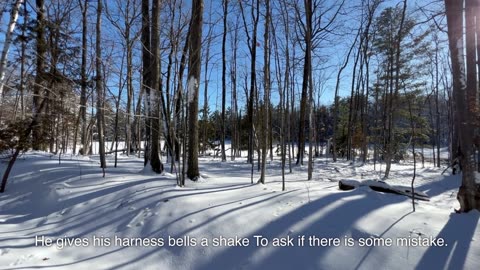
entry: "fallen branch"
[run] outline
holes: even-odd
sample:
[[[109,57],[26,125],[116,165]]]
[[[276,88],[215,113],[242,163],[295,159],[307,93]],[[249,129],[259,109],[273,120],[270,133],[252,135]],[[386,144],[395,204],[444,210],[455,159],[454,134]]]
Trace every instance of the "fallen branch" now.
[[[339,180],[339,189],[345,191],[352,190],[359,187],[366,186],[373,190],[378,192],[389,193],[407,196],[411,198],[412,196],[411,188],[406,186],[390,185],[384,182],[380,181],[367,180],[362,182],[355,180]],[[428,195],[420,191],[415,191],[414,193],[415,199],[426,201],[430,201]]]

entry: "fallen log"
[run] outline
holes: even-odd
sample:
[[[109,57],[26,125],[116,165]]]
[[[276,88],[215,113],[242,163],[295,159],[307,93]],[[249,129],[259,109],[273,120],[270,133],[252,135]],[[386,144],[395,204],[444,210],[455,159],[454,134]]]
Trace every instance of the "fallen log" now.
[[[406,196],[412,198],[411,188],[406,186],[390,185],[382,181],[367,180],[363,181],[351,180],[339,180],[339,189],[345,191],[352,190],[358,187],[367,186],[371,189],[378,192],[395,194],[400,195]],[[426,193],[416,190],[414,194],[415,199],[426,201],[430,200],[428,195]]]

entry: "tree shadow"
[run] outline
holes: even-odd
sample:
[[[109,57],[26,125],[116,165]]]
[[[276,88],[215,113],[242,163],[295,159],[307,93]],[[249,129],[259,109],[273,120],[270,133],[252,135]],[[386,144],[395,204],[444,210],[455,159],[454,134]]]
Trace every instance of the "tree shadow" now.
[[[477,210],[466,214],[461,214],[451,213],[448,221],[435,238],[443,238],[447,246],[439,247],[431,246],[423,255],[416,267],[416,269],[470,269],[469,267],[476,265],[478,266],[478,261],[470,261],[469,266],[466,268],[469,252],[473,252],[470,248],[475,231],[479,229],[479,222],[480,214]]]
[[[453,175],[449,176],[443,176],[442,179],[436,181],[432,181],[418,186],[414,188],[425,193],[431,198],[439,195],[445,192],[450,190],[454,190],[459,188],[461,183],[461,180],[459,175]]]
[[[379,236],[379,237],[383,237],[386,233],[405,218],[411,214],[415,212],[411,211],[402,216],[394,222],[383,232]],[[370,247],[368,250],[358,263],[355,268],[356,270],[360,269],[360,268],[365,261],[367,259],[374,247]]]
[[[355,222],[370,212],[390,204],[402,202],[404,198],[388,194],[379,194],[382,198],[379,202],[366,197],[370,195],[357,190],[349,192],[341,192],[328,195],[300,207],[248,235],[251,243],[248,247],[226,247],[212,258],[200,265],[195,269],[229,269],[233,268],[264,269],[322,269],[320,263],[323,257],[327,256],[333,247],[322,247],[306,245],[302,246],[296,245],[292,247],[257,247],[254,236],[261,236],[271,240],[275,237],[287,237],[292,227],[302,220],[307,219],[321,209],[343,199],[341,204],[312,222],[299,232],[294,231],[291,236],[295,241],[303,235],[308,239],[309,235],[324,238],[337,238],[342,241]],[[263,253],[256,261],[251,259],[258,253]],[[318,264],[311,264],[315,259]]]

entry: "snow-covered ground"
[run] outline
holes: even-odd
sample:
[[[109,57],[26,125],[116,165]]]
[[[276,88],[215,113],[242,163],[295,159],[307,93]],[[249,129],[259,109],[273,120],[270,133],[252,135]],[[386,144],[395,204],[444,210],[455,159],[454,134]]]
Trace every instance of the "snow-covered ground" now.
[[[322,158],[315,161],[314,180],[306,181],[306,166],[293,168],[293,173],[286,175],[286,191],[282,191],[280,164],[277,160],[268,165],[266,185],[250,184],[250,165],[243,159],[224,163],[210,157],[200,159],[202,177],[200,182],[187,181],[187,186],[183,188],[176,187],[175,174],[154,175],[143,170],[143,160],[119,155],[119,168],[112,168],[112,157],[103,179],[97,157],[62,156],[61,165],[57,157],[38,152],[29,152],[16,162],[5,193],[0,195],[0,269],[273,269],[480,269],[480,213],[476,211],[465,214],[455,214],[456,196],[460,180],[459,176],[440,175],[445,168],[419,167],[415,187],[430,196],[430,201],[419,201],[413,213],[410,197],[376,192],[365,186],[351,191],[339,191],[337,182],[342,179],[361,180],[378,180],[381,176],[379,164],[373,171],[373,165],[350,164],[346,162],[333,163]],[[413,165],[404,163],[394,165],[388,183],[398,185],[410,185]],[[255,183],[259,174],[255,171]]]

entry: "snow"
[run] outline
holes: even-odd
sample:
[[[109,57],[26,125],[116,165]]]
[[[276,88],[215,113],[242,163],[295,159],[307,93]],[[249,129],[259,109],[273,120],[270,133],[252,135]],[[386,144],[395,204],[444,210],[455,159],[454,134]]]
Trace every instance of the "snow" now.
[[[198,83],[196,79],[192,75],[188,80],[187,84],[188,102],[189,103],[193,102],[195,97],[195,92],[198,87]]]
[[[281,191],[280,159],[276,159],[268,165],[266,185],[250,184],[250,166],[243,158],[222,163],[218,158],[206,157],[200,159],[201,182],[187,181],[185,188],[176,186],[175,173],[165,164],[166,172],[161,175],[145,172],[142,159],[120,155],[118,168],[112,168],[113,157],[109,156],[106,177],[102,178],[97,155],[87,158],[62,154],[62,162],[58,165],[58,158],[42,152],[28,152],[15,164],[5,193],[0,195],[0,269],[291,269],[477,269],[480,264],[479,211],[473,211],[467,214],[454,214],[454,208],[458,206],[456,195],[461,180],[459,175],[440,175],[445,168],[435,168],[430,164],[418,170],[415,189],[430,196],[430,201],[417,201],[416,212],[412,212],[411,199],[405,196],[376,192],[363,185],[351,191],[339,191],[338,180],[375,181],[383,173],[373,170],[373,165],[352,164],[342,161],[334,163],[321,157],[315,160],[313,180],[307,181],[306,167],[294,167],[294,174],[286,174],[286,191]],[[412,163],[393,164],[390,178],[385,181],[390,185],[409,186],[411,179]]]

